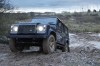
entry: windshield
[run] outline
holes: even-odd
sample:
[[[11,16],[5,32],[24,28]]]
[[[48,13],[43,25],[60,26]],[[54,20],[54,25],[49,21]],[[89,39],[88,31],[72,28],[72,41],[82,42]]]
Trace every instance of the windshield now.
[[[35,18],[37,19],[32,19],[32,22],[35,23],[48,24],[52,24],[50,23],[55,24],[56,24],[57,18]]]

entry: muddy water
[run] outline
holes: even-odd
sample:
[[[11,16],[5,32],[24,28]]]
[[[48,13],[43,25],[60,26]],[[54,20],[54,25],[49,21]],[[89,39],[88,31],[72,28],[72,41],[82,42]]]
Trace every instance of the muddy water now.
[[[99,34],[87,33],[80,33],[76,34],[70,33],[70,45],[71,51],[70,53],[66,52],[62,52],[59,50],[58,50],[54,53],[46,55],[42,53],[40,53],[36,51],[35,52],[32,48],[33,51],[29,50],[31,51],[25,51],[21,53],[14,53],[10,52],[8,45],[6,45],[0,44],[0,66],[100,66],[100,49],[99,51],[100,47],[100,41],[99,43],[100,38]]]

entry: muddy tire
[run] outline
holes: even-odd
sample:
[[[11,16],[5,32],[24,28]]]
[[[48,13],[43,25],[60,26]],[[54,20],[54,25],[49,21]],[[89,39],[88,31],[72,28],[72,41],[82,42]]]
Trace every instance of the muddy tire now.
[[[39,52],[43,52],[43,47],[40,47],[39,50]]]
[[[46,54],[53,53],[56,49],[56,41],[54,36],[52,35],[51,34],[48,38],[43,40],[43,52]]]
[[[70,48],[68,42],[66,45],[62,47],[62,52],[67,52],[65,51],[70,52]]]
[[[24,47],[22,45],[18,44],[17,44],[15,39],[10,39],[9,42],[9,47],[12,52],[19,52],[23,51]]]

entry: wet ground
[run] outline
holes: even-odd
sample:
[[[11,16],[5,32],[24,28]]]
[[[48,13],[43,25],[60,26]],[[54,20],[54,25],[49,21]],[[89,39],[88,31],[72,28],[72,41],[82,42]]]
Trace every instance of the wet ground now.
[[[54,53],[46,55],[47,54],[40,53],[36,51],[33,50],[33,48],[29,51],[25,51],[21,53],[12,53],[9,48],[8,45],[4,44],[0,44],[0,66],[100,66],[100,34],[98,33],[75,33],[77,34],[73,33],[70,33],[70,45],[71,51],[70,53],[66,52],[62,52],[59,50],[58,50]]]

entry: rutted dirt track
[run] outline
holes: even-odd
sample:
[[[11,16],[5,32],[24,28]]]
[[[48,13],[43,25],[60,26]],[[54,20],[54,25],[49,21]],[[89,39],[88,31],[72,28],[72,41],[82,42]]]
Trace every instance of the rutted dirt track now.
[[[52,54],[46,55],[42,53],[37,52],[33,50],[34,51],[25,51],[21,53],[15,53],[15,54],[11,52],[10,51],[8,45],[0,44],[0,66],[100,66],[100,44],[99,46],[100,42],[100,34],[86,33],[82,34],[84,33],[72,34],[71,32],[70,37],[70,45],[71,51],[70,53],[64,52],[60,52],[62,51],[58,50],[54,53]]]

